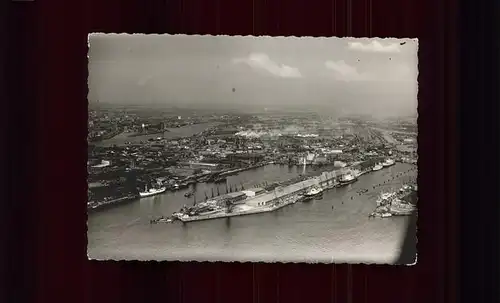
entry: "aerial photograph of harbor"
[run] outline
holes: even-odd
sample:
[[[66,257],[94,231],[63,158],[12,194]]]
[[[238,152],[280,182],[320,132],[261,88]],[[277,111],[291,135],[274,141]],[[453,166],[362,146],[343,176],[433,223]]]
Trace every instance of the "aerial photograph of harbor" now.
[[[407,233],[418,208],[417,161],[417,111],[418,41],[414,39],[396,39],[171,35],[115,34],[90,34],[89,39],[88,151],[87,250],[89,259],[106,260],[145,260],[358,263],[395,264],[403,252],[403,243],[410,237],[416,259],[416,235]]]

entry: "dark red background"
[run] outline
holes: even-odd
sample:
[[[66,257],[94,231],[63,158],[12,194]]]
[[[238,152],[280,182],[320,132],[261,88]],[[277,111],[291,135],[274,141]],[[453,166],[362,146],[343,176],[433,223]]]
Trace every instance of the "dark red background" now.
[[[14,126],[17,136],[9,138],[8,169],[14,173],[8,179],[9,199],[24,202],[8,204],[8,213],[17,214],[2,221],[11,253],[7,253],[8,296],[18,302],[146,302],[157,300],[164,302],[376,302],[455,302],[456,264],[455,232],[456,194],[455,119],[457,68],[456,6],[453,0],[362,0],[356,1],[248,0],[94,0],[90,1],[36,0],[32,2],[10,3],[9,21],[16,34],[9,36],[12,44],[7,53],[10,83],[7,92],[9,113],[4,121]],[[247,35],[391,37],[419,37],[419,139],[420,193],[418,266],[321,265],[286,264],[90,262],[86,255],[86,151],[87,83],[86,39],[89,32],[168,33]]]

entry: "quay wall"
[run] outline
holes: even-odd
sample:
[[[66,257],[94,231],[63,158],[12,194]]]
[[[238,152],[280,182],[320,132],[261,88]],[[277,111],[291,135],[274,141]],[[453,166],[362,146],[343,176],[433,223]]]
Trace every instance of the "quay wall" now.
[[[274,190],[270,192],[257,196],[246,201],[250,204],[268,203],[273,200],[279,198],[283,198],[289,195],[295,194],[308,189],[314,186],[320,186],[337,185],[336,178],[348,172],[350,169],[343,169],[336,171],[330,171],[324,172],[320,175],[309,179],[288,185],[278,187]]]
[[[190,222],[197,221],[214,219],[248,215],[255,214],[270,212],[277,210],[283,207],[288,205],[293,204],[293,201],[289,201],[275,206],[267,207],[263,207],[246,211],[236,212],[230,213],[224,212],[218,213],[202,216],[194,216],[186,218],[179,218],[183,222]]]
[[[278,199],[281,199],[308,189],[314,186],[320,186],[337,185],[336,178],[350,171],[349,167],[333,171],[328,171],[324,172],[318,176],[302,181],[288,185],[278,187],[272,191],[254,197],[246,200],[245,203],[249,205],[263,205],[271,203]],[[188,222],[213,219],[262,213],[274,211],[278,209],[293,203],[293,200],[289,200],[276,206],[264,207],[260,207],[252,210],[229,213],[224,212],[201,216],[196,216],[179,219],[183,222]],[[368,170],[360,173],[363,174],[371,172]]]
[[[331,172],[324,172],[319,176],[282,187],[278,187],[273,191],[248,199],[245,203],[253,205],[259,205],[273,203],[276,199],[281,199],[308,189],[313,186],[334,184],[334,179],[340,175],[338,171],[333,171]],[[262,213],[274,211],[288,205],[293,203],[293,201],[288,201],[276,206],[264,207],[260,207],[256,209],[245,211],[230,213],[223,212],[202,216],[196,216],[179,219],[183,222],[188,222],[213,219]]]

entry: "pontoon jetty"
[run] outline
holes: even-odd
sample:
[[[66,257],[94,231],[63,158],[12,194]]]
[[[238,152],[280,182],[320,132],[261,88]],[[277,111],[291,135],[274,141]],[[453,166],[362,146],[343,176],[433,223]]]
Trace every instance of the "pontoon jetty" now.
[[[183,222],[188,222],[254,214],[269,212],[276,210],[299,201],[314,189],[319,192],[342,185],[340,181],[343,176],[347,174],[357,176],[361,175],[362,172],[346,168],[324,172],[317,176],[307,178],[303,177],[296,180],[286,182],[270,184],[264,188],[253,188],[230,193],[212,198],[195,204],[191,206],[185,206],[178,212],[171,216]]]

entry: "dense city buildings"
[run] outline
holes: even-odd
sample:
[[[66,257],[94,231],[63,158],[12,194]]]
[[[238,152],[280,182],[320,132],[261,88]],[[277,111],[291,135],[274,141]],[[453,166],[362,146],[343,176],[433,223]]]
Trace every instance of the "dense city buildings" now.
[[[213,180],[225,172],[237,169],[244,170],[271,163],[291,165],[309,165],[320,168],[348,166],[354,163],[371,166],[388,157],[400,162],[417,163],[417,135],[414,121],[371,121],[358,118],[321,121],[319,117],[312,119],[310,114],[275,116],[266,113],[247,115],[239,113],[203,116],[201,112],[194,112],[189,115],[181,115],[166,110],[149,116],[139,111],[129,112],[122,109],[98,109],[89,111],[89,149],[88,162],[89,196],[88,209],[124,201],[124,197],[134,197],[147,187],[165,186],[167,190],[176,190],[194,182]]]

